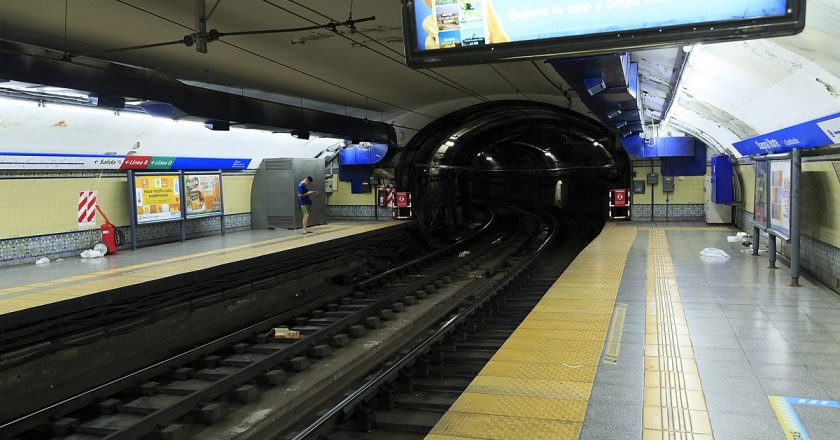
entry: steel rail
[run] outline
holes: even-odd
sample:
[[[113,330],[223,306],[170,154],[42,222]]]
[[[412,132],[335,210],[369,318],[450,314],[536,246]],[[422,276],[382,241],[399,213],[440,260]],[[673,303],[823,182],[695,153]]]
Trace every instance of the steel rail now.
[[[313,308],[350,294],[412,267],[429,261],[460,248],[473,241],[496,223],[496,214],[488,208],[489,218],[485,224],[465,237],[446,247],[414,259],[348,287],[300,305],[291,310],[269,318],[123,376],[23,416],[0,425],[0,436],[12,436],[28,431],[57,416],[69,413],[149,379],[170,371],[173,366],[182,365],[225,348],[236,342],[246,339],[276,323],[307,312]],[[342,329],[371,315],[405,294],[402,290],[380,300],[365,309],[342,318],[313,335],[292,344],[288,347],[240,370],[237,374],[222,379],[212,386],[188,396],[174,406],[150,414],[133,427],[142,427],[134,433],[121,431],[106,437],[110,439],[125,439],[141,438],[158,426],[173,421],[197,405],[225,392],[231,387],[245,382],[285,360],[334,335]],[[422,279],[410,284],[411,288],[428,282]],[[345,327],[339,327],[336,323],[343,323]],[[443,268],[439,272],[449,272]]]
[[[292,440],[305,440],[316,434],[335,418],[346,413],[347,409],[359,403],[413,362],[415,358],[429,351],[432,346],[456,329],[458,325],[471,316],[489,299],[514,280],[553,242],[557,235],[559,223],[555,215],[550,216],[553,223],[550,232],[537,249],[513,270],[477,300],[441,324],[439,328],[414,348],[394,362],[387,368],[368,381],[332,408],[327,411],[314,422],[295,435]]]

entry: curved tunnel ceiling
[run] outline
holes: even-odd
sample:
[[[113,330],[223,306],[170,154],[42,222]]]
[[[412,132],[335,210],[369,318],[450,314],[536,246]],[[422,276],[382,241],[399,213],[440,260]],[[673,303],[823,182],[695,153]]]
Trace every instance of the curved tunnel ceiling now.
[[[839,112],[840,108],[840,54],[836,49],[840,44],[840,0],[812,0],[807,2],[807,24],[804,32],[796,36],[771,39],[697,46],[689,52],[686,70],[681,81],[681,85],[667,122],[669,126],[693,135],[722,151],[735,156],[740,156],[731,144],[739,141]]]
[[[604,126],[578,113],[554,106],[524,101],[500,101],[470,107],[453,113],[442,118],[421,131],[403,151],[399,159],[399,166],[404,169],[444,168],[457,168],[491,172],[496,171],[553,174],[564,173],[581,169],[606,171],[616,162],[612,152],[607,150],[609,134]]]
[[[182,80],[214,85],[229,91],[395,124],[399,144],[406,145],[418,132],[453,111],[498,100],[523,100],[534,104],[549,103],[587,116],[589,112],[555,71],[540,61],[432,69],[411,69],[404,65],[400,3],[396,1],[354,0],[353,17],[376,16],[376,21],[360,24],[357,34],[345,29],[336,34],[325,30],[289,34],[231,37],[212,43],[207,54],[196,53],[193,47],[171,46],[124,52],[98,53],[98,58],[150,68]],[[768,132],[840,110],[840,56],[835,48],[840,46],[840,3],[836,0],[809,0],[806,30],[801,35],[768,40],[707,45],[692,53],[668,122],[675,128],[696,136],[715,147],[732,152],[732,143],[752,134]],[[194,0],[74,0],[68,3],[65,17],[65,2],[33,2],[29,0],[5,0],[0,3],[2,38],[80,54],[176,39],[194,31]],[[343,21],[350,11],[350,2],[332,0],[236,1],[221,1],[209,20],[209,27],[229,31],[308,26],[333,20]],[[668,84],[672,69],[639,69]],[[520,140],[537,146],[545,142]]]

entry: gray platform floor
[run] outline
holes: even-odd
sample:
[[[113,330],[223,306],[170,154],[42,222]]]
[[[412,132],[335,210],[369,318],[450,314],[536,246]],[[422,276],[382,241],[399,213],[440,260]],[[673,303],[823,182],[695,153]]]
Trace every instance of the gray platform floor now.
[[[66,258],[61,261],[53,261],[45,265],[30,264],[4,267],[0,267],[0,298],[14,293],[4,293],[2,289],[7,289],[34,284],[47,282],[105,271],[126,268],[132,266],[153,263],[163,260],[234,248],[241,249],[249,245],[260,246],[267,241],[286,237],[295,238],[302,233],[298,230],[249,230],[195,239],[140,248],[136,250],[121,250],[116,254],[96,259],[83,259],[79,257]],[[318,231],[331,232],[344,231],[356,226],[382,225],[386,227],[389,223],[382,222],[356,221],[341,221],[311,228],[314,233],[306,237],[318,238]]]
[[[784,440],[786,436],[768,397],[772,395],[820,400],[840,400],[840,295],[806,277],[800,280],[802,288],[789,287],[789,269],[783,266],[776,270],[769,270],[766,255],[755,257],[743,252],[743,246],[726,242],[727,232],[668,229],[667,238],[715,440]],[[648,232],[641,227],[626,264],[617,302],[628,306],[618,365],[600,364],[581,436],[582,439],[640,439],[642,434],[643,414],[645,303]],[[804,428],[804,438],[828,440],[840,438],[840,409],[802,405],[792,405]],[[733,257],[725,262],[704,262],[699,252],[707,246],[725,250]]]

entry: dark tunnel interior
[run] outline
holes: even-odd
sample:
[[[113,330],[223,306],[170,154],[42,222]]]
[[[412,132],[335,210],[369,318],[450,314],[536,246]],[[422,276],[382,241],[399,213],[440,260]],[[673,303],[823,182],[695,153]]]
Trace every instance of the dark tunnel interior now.
[[[467,108],[443,117],[422,131],[395,157],[398,178],[403,186],[410,188],[418,194],[418,218],[431,230],[449,227],[470,221],[470,202],[477,199],[506,199],[553,204],[571,209],[598,225],[604,224],[607,193],[611,186],[626,182],[627,157],[603,125],[574,111],[546,104],[522,101],[500,101]]]

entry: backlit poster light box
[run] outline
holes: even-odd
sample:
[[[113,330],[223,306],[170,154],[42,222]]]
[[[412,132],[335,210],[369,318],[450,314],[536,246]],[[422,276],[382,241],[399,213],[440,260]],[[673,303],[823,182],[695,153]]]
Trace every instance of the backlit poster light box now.
[[[481,0],[402,0],[407,60],[410,65],[421,67],[474,64],[541,57],[577,56],[708,42],[727,41],[797,34],[805,27],[805,0]]]

